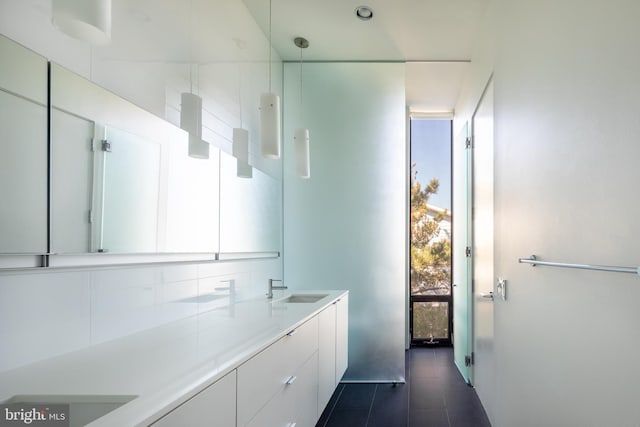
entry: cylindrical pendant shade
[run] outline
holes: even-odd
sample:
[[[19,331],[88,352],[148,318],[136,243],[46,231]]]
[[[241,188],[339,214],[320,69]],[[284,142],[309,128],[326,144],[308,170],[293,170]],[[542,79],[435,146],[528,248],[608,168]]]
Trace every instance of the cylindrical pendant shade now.
[[[202,159],[209,159],[209,144],[202,140],[202,99],[200,96],[186,92],[181,94],[180,127],[189,133],[189,146],[188,153],[190,157]]]
[[[181,94],[180,127],[184,130],[201,139],[202,133],[202,99],[200,96],[186,92]]]
[[[209,159],[209,154],[210,144],[194,135],[190,134],[189,133],[188,155],[193,158],[202,159]]]
[[[252,166],[250,165],[246,162],[239,159],[237,159],[237,177],[242,178],[252,178]]]
[[[233,141],[232,154],[240,161],[247,163],[249,162],[249,154],[248,150],[249,144],[249,135],[248,131],[242,128],[233,128]]]
[[[295,130],[294,136],[295,146],[296,168],[296,174],[302,178],[310,178],[310,144],[309,129],[300,128]]]
[[[271,159],[280,159],[280,100],[279,96],[273,93],[263,93],[260,98],[261,146],[262,156]]]
[[[111,0],[52,0],[52,21],[53,25],[65,33],[72,37],[89,42],[93,44],[105,44],[109,42],[111,35]]]

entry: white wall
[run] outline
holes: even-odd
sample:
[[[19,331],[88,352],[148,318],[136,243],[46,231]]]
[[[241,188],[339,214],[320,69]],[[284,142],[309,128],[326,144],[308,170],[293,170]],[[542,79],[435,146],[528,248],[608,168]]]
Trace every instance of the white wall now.
[[[181,29],[188,15],[188,3],[178,0],[138,3],[114,0],[112,42],[102,48],[72,39],[53,28],[50,21],[50,0],[0,0],[0,33],[174,124],[179,124],[179,94],[190,89],[188,63],[195,59],[203,64],[198,68],[195,89],[204,98],[203,138],[230,153],[232,128],[241,124],[250,131],[251,163],[279,180],[281,176],[281,162],[262,159],[258,151],[259,95],[268,88],[268,41],[242,2],[233,0],[193,2],[195,9],[192,39],[208,48],[189,56],[189,34]],[[236,298],[241,299],[264,294],[269,279],[282,277],[282,259],[255,260],[97,268],[82,268],[0,271],[0,372],[192,315],[213,307],[186,300],[214,291],[214,287],[227,286],[220,281],[234,279]],[[282,93],[282,70],[280,58],[273,54],[272,85],[275,92]]]
[[[3,349],[0,353],[0,372],[117,338],[203,312],[229,303],[229,297],[198,302],[197,297],[211,294],[223,296],[229,292],[214,289],[229,286],[228,280],[234,280],[235,298],[239,300],[266,293],[268,278],[281,277],[281,261],[277,259],[234,261],[203,264],[166,264],[122,267],[0,272],[0,340]]]
[[[544,259],[569,262],[631,266],[638,265],[640,225],[637,220],[640,207],[633,188],[640,178],[636,160],[640,155],[638,110],[640,59],[638,48],[640,4],[633,1],[572,1],[556,2],[496,1],[485,26],[484,41],[472,65],[474,70],[456,110],[458,126],[468,118],[492,69],[495,77],[495,274],[508,279],[508,301],[495,301],[495,373],[494,426],[636,426],[640,417],[636,386],[639,380],[637,326],[640,322],[637,302],[640,298],[640,281],[636,275],[535,267],[519,264],[517,258],[535,254]]]

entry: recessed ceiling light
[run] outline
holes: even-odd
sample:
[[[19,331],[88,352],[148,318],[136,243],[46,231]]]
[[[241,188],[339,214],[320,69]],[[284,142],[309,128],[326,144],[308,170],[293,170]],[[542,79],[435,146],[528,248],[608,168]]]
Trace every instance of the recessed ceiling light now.
[[[373,11],[370,7],[366,6],[360,6],[355,9],[355,13],[358,18],[362,20],[367,21],[373,18]]]

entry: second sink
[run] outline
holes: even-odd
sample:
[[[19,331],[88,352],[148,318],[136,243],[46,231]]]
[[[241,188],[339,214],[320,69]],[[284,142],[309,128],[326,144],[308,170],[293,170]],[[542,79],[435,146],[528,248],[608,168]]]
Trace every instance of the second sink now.
[[[273,302],[284,303],[314,303],[326,297],[328,294],[294,294],[287,296],[278,300]]]

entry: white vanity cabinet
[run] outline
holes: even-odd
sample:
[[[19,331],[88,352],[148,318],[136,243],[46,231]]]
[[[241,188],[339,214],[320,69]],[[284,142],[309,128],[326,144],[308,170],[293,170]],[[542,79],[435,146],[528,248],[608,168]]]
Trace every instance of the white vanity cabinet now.
[[[293,423],[298,427],[313,426],[318,416],[317,399],[317,386],[318,316],[314,317],[286,334],[277,341],[238,367],[237,396],[238,426],[276,426],[282,423],[283,427]],[[308,418],[313,421],[309,425],[295,420],[297,407],[300,403],[308,407]]]
[[[321,410],[327,405],[337,385],[336,380],[336,320],[337,304],[334,303],[319,313],[319,382],[318,405]]]
[[[154,423],[153,427],[200,426],[237,427],[314,427],[346,370],[348,345],[348,293],[344,294],[299,325],[290,329],[268,345],[252,355],[228,374]]]
[[[342,379],[348,367],[348,325],[349,321],[348,308],[349,303],[348,298],[348,294],[345,294],[336,301],[336,370],[335,374],[336,386]]]
[[[318,374],[318,354],[316,351],[295,373],[295,381],[285,387],[274,396],[249,422],[245,427],[264,427],[268,426],[279,427],[314,427],[318,418],[317,394]]]
[[[319,410],[322,411],[327,404],[346,370],[348,359],[347,353],[348,351],[348,297],[345,293],[345,295],[326,308],[318,314],[319,324],[319,380],[318,403]]]
[[[176,427],[180,426],[199,427],[236,427],[236,371],[234,370],[167,414],[151,425],[154,427]]]

